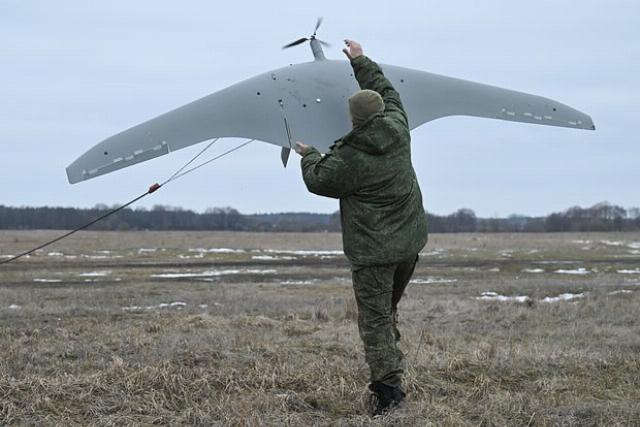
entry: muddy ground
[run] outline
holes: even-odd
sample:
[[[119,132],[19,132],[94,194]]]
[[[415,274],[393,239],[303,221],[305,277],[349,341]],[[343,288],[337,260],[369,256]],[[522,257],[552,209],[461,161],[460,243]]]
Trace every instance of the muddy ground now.
[[[0,269],[0,425],[137,424],[272,425],[640,425],[640,331],[637,318],[640,306],[640,233],[529,234],[432,234],[401,305],[402,348],[409,364],[406,381],[410,404],[406,412],[381,420],[370,420],[365,411],[367,372],[355,321],[357,314],[351,290],[349,264],[342,253],[339,234],[188,232],[85,232]],[[0,258],[15,254],[59,234],[51,231],[0,231]]]

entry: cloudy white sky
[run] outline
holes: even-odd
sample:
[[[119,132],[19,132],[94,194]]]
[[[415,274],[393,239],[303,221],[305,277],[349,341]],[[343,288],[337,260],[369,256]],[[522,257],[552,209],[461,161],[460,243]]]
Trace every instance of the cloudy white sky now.
[[[325,1],[315,2],[120,1],[98,2],[74,1],[0,1],[0,204],[15,206],[86,206],[121,203],[144,191],[152,183],[164,179],[200,149],[199,145],[80,184],[68,185],[64,168],[78,156],[106,137],[241,80],[284,65],[312,60],[308,45],[283,51],[280,46],[312,31],[317,15],[326,18],[319,35],[334,45],[324,52],[330,58],[341,58],[341,39],[348,37],[361,41],[367,54],[377,61],[481,82],[553,98],[592,115],[598,130],[593,132],[454,116],[429,123],[413,131],[414,162],[428,211],[445,214],[466,206],[481,215],[544,214],[574,205],[586,206],[605,200],[628,207],[640,205],[640,146],[636,132],[640,107],[640,3],[633,1],[547,1],[526,2],[488,1]],[[297,156],[286,170],[281,167],[278,147],[255,142],[146,198],[142,206],[165,204],[200,210],[215,206],[232,206],[244,213],[294,211],[333,212],[338,202],[309,194],[301,181]],[[234,146],[241,140],[228,140],[218,146],[215,152]]]

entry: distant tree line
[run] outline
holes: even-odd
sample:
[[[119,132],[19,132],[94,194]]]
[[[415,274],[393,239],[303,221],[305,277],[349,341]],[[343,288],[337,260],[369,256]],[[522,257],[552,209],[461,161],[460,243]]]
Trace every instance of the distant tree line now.
[[[533,217],[521,215],[511,215],[506,218],[477,218],[471,209],[461,209],[452,214],[445,216],[427,215],[431,231],[438,232],[573,232],[596,231],[640,231],[640,208],[631,208],[627,209],[607,202],[602,202],[588,208],[572,207],[562,212],[553,213],[545,217]]]
[[[338,211],[332,214],[302,213],[241,214],[234,208],[209,208],[203,214],[175,207],[157,205],[150,209],[140,208],[123,210],[92,226],[93,230],[210,230],[312,232],[340,230],[340,216]],[[640,208],[627,209],[604,202],[588,208],[573,207],[561,212],[553,213],[545,217],[532,217],[520,215],[512,215],[506,218],[478,218],[472,209],[461,209],[449,215],[437,215],[426,213],[430,231],[446,233],[467,232],[561,232],[584,231],[640,231]],[[78,227],[107,212],[110,208],[104,204],[88,209],[49,207],[8,207],[0,205],[0,229],[70,229]]]

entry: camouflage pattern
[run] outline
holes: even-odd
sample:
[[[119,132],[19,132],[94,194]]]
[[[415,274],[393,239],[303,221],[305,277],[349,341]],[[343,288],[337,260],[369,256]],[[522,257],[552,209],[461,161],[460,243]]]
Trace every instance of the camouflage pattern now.
[[[417,259],[417,254],[412,257],[396,264],[373,266],[361,266],[352,268],[352,277],[355,295],[358,308],[358,324],[360,336],[364,344],[366,361],[369,366],[371,374],[371,382],[380,382],[392,387],[400,386],[405,366],[403,354],[397,346],[400,336],[397,326],[397,306],[413,273]]]
[[[385,105],[385,112],[375,113],[334,144],[324,157],[315,149],[308,150],[301,160],[303,177],[309,191],[324,196],[340,199],[340,207],[344,250],[352,265],[352,278],[358,309],[359,332],[365,348],[365,358],[370,368],[372,383],[380,383],[399,388],[404,370],[404,358],[397,346],[400,336],[397,326],[397,305],[413,273],[418,253],[427,242],[427,228],[421,193],[411,161],[410,136],[407,117],[398,94],[376,63],[363,55],[350,61],[361,88],[373,90],[381,95]]]
[[[384,99],[385,111],[373,115],[362,124],[334,143],[329,152],[323,156],[316,149],[310,149],[301,160],[304,181],[309,191],[319,195],[340,199],[340,206],[344,252],[354,266],[386,265],[400,262],[417,254],[427,241],[427,228],[421,193],[411,161],[410,136],[407,118],[398,93],[384,75],[376,63],[363,55],[351,60],[355,76],[361,88],[377,91]]]

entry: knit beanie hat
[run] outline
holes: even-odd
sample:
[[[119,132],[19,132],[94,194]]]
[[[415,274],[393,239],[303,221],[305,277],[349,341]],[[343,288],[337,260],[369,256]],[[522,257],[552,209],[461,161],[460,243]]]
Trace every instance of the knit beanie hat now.
[[[383,99],[379,93],[373,90],[365,89],[366,90],[361,90],[352,95],[349,99],[349,106],[352,119],[354,126],[357,127],[361,126],[368,118],[374,114],[383,112],[385,107]]]

